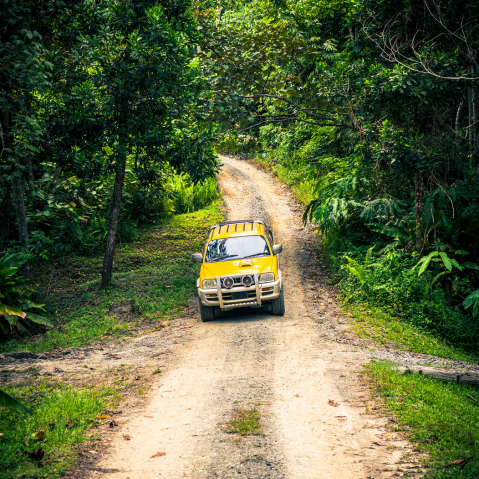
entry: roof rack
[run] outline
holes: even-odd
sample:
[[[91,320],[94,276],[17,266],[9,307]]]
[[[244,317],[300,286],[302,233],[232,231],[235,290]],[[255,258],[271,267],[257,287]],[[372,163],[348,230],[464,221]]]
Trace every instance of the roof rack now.
[[[209,233],[214,229],[219,227],[221,232],[221,230],[222,226],[226,226],[229,230],[229,226],[234,225],[251,223],[251,227],[253,231],[253,226],[255,223],[263,225],[266,229],[265,223],[261,220],[237,220],[235,221],[229,221],[220,223],[216,225],[210,227],[209,232]],[[236,232],[236,227],[235,230]]]
[[[235,221],[229,221],[220,223],[216,226],[221,226],[234,224],[247,223],[259,223],[264,225],[264,222],[261,220],[237,220]]]

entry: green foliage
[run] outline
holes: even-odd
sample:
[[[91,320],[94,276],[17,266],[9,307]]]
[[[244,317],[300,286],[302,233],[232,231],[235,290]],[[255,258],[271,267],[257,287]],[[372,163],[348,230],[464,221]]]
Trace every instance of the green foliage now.
[[[58,256],[47,263],[40,264],[38,274],[50,280],[42,285],[39,293],[46,304],[48,315],[57,327],[47,330],[41,337],[21,338],[0,342],[0,352],[23,350],[39,352],[61,348],[86,346],[94,341],[101,342],[134,334],[139,327],[150,327],[153,323],[183,315],[183,308],[189,304],[188,298],[193,294],[199,268],[191,264],[191,254],[200,250],[209,227],[222,220],[221,207],[218,201],[206,207],[191,213],[166,217],[152,224],[139,227],[137,241],[118,245],[116,252],[116,279],[110,288],[100,291],[95,287],[98,283],[98,270],[102,264],[102,256]],[[131,310],[124,314],[117,314],[112,306],[119,303],[131,305]]]
[[[28,258],[20,252],[16,254],[6,255],[0,260],[0,329],[6,334],[13,332],[28,333],[28,328],[34,324],[38,324],[46,326],[52,326],[52,323],[44,317],[32,312],[32,309],[45,311],[42,304],[38,304],[28,299],[35,291],[36,287],[27,285],[22,277],[18,275],[19,270],[26,262]]]
[[[50,383],[38,381],[33,385],[10,387],[5,390],[17,396],[21,401],[29,406],[34,411],[29,415],[21,415],[15,411],[7,409],[0,410],[0,429],[3,434],[0,444],[1,469],[0,478],[47,476],[53,478],[62,476],[67,468],[72,466],[71,455],[74,451],[73,446],[91,438],[87,431],[95,422],[95,418],[109,402],[110,396],[115,392],[111,389],[95,386],[84,389],[75,389],[59,383]],[[44,451],[43,461],[37,461],[28,455],[40,448]]]
[[[394,317],[411,324],[423,331],[429,331],[434,335],[472,352],[478,353],[479,326],[470,315],[466,313],[458,302],[451,301],[451,296],[440,284],[434,281],[434,273],[426,271],[418,277],[415,267],[417,260],[417,254],[409,254],[393,245],[385,247],[376,254],[372,248],[356,247],[346,241],[337,240],[326,243],[326,249],[331,261],[331,267],[340,280],[339,285],[346,303],[357,303],[379,308]]]
[[[425,468],[427,472],[426,477],[437,479],[470,478],[477,476],[479,472],[479,455],[477,446],[479,442],[479,392],[477,388],[451,383],[443,383],[420,375],[402,375],[394,370],[393,366],[382,363],[373,363],[365,369],[377,386],[378,392],[385,400],[387,409],[395,415],[397,422],[396,430],[404,432],[421,452],[427,453],[427,459],[420,469]],[[465,467],[445,467],[450,463],[467,457]]]
[[[5,392],[0,390],[0,406],[14,410],[20,412],[28,414],[32,414],[32,411],[14,398]]]

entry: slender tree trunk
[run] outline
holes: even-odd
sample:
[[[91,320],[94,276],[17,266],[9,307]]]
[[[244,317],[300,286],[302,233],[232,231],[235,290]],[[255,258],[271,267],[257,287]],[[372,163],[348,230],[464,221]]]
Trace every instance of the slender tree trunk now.
[[[62,169],[61,164],[57,161],[50,188],[50,195],[54,195],[56,190],[57,184],[61,174]]]
[[[17,163],[14,168],[13,188],[18,230],[20,243],[24,252],[28,252],[29,248],[29,241],[28,229],[22,183],[21,173]],[[33,267],[28,264],[24,266],[24,274],[28,279],[33,280]]]
[[[456,115],[455,124],[455,129],[457,134],[459,135],[460,125],[460,120],[464,104],[464,102],[465,101],[461,100],[458,107]]]
[[[9,240],[10,226],[11,195],[12,191],[10,181],[5,181],[2,186],[3,188],[3,200],[1,205],[0,214],[0,254],[7,250]]]
[[[121,163],[121,171],[116,171],[112,204],[109,223],[106,248],[103,265],[102,273],[101,288],[107,287],[111,279],[112,273],[113,262],[119,218],[121,206],[121,201],[125,175],[126,163],[126,155],[123,156]]]
[[[476,154],[478,150],[477,146],[476,127],[477,114],[476,109],[476,92],[474,88],[468,88],[468,101],[469,125],[468,132],[470,152],[473,153],[474,151]],[[474,66],[470,65],[468,69],[470,74],[474,75],[475,71]]]
[[[421,250],[423,242],[421,234],[423,229],[424,223],[424,188],[423,177],[418,173],[415,180],[415,205],[416,227],[416,249],[418,252]]]

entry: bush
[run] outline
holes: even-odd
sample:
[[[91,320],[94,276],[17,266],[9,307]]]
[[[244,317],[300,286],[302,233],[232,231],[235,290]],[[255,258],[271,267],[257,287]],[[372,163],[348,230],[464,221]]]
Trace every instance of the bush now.
[[[326,250],[330,258],[333,270],[340,279],[339,285],[347,303],[365,303],[370,306],[377,307],[388,312],[393,316],[410,323],[425,331],[431,331],[436,335],[445,339],[449,342],[475,352],[479,351],[479,323],[463,310],[459,301],[455,301],[451,294],[438,283],[432,285],[434,274],[429,272],[418,277],[417,269],[413,269],[419,257],[416,253],[406,253],[392,245],[375,254],[373,246],[366,250],[366,247],[357,248],[350,243],[344,242],[341,246],[338,240],[336,243],[326,240]]]
[[[198,210],[212,203],[218,197],[218,193],[215,178],[209,178],[201,182],[196,183],[192,183],[189,177],[185,174],[172,176],[169,190],[175,214],[183,214]]]

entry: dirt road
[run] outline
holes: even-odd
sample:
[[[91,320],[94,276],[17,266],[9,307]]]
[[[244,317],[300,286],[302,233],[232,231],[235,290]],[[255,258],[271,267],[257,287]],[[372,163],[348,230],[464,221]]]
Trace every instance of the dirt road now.
[[[224,164],[219,180],[223,193],[227,219],[263,219],[271,225],[277,243],[282,243],[281,268],[285,284],[286,312],[285,317],[274,317],[266,310],[240,310],[220,314],[213,323],[201,323],[198,319],[188,338],[176,351],[174,361],[153,387],[148,404],[122,426],[122,433],[131,436],[129,441],[119,435],[100,461],[91,477],[142,479],[151,478],[268,478],[309,479],[384,478],[397,475],[395,463],[409,447],[385,432],[385,419],[377,418],[366,410],[364,399],[367,394],[358,374],[365,359],[351,347],[325,340],[316,319],[334,317],[338,328],[344,327],[339,312],[322,281],[311,280],[308,272],[321,268],[307,251],[313,239],[309,228],[302,229],[300,209],[286,189],[267,173],[244,161],[222,157]],[[238,409],[259,410],[263,435],[239,437],[225,432],[225,425]],[[322,302],[313,302],[313,295],[319,295]]]

